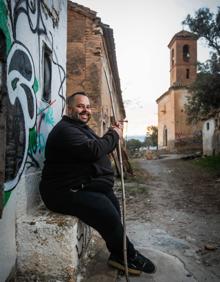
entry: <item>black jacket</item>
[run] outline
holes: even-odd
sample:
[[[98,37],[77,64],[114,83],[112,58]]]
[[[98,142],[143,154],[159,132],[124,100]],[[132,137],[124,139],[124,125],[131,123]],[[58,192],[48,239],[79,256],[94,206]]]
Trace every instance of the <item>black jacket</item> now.
[[[63,189],[78,189],[83,184],[87,184],[94,180],[103,181],[113,186],[114,181],[113,179],[114,173],[108,155],[110,153],[114,150],[118,142],[119,137],[116,131],[110,129],[102,138],[98,137],[87,125],[77,120],[74,120],[66,116],[63,116],[62,120],[53,128],[48,137],[45,150],[45,159],[40,188],[41,192],[57,191]]]

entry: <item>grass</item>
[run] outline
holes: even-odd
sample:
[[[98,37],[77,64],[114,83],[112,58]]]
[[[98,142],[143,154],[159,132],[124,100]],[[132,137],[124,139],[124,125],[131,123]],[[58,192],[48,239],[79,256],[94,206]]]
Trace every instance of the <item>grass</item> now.
[[[210,156],[201,158],[193,161],[193,163],[199,166],[204,168],[209,171],[217,174],[220,175],[220,155],[216,156]]]
[[[132,166],[133,174],[134,175],[128,174],[127,174],[124,180],[125,180],[126,195],[127,194],[131,196],[135,196],[139,194],[147,195],[148,193],[147,183],[149,179],[149,175],[147,171],[141,168],[137,162],[133,159],[131,160],[130,161],[130,165]],[[121,188],[120,185],[119,185],[118,189],[120,192]]]
[[[135,182],[140,184],[144,184],[148,181],[150,176],[149,176],[147,171],[141,168],[137,162],[133,159],[129,161],[131,162],[130,163],[132,167],[134,175],[133,176],[129,175],[128,176],[126,180],[128,182]]]
[[[133,176],[129,176],[127,180],[126,178],[126,183],[130,183],[132,185],[127,185],[126,188],[128,195],[132,196],[137,197],[138,194],[143,200],[148,199],[149,189],[150,188],[146,185],[148,182],[150,177],[148,172],[140,166],[138,162],[134,159],[133,159],[129,161],[131,165],[133,170]]]
[[[148,195],[149,191],[148,192],[149,188],[145,185],[143,184],[139,184],[135,182],[134,182],[130,184],[134,184],[132,186],[130,185],[126,185],[126,182],[125,185],[127,195],[132,196],[140,195],[144,195],[146,197]]]

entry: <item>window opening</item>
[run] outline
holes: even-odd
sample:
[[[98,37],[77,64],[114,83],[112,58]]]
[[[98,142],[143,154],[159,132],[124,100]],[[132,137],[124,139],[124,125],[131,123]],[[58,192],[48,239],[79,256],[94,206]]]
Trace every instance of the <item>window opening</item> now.
[[[190,77],[190,70],[188,69],[186,69],[186,79],[189,79]]]
[[[50,103],[51,99],[51,89],[52,65],[51,61],[52,53],[50,49],[46,46],[44,46],[44,55],[43,60],[44,58],[43,81],[43,92],[42,99],[46,102]]]
[[[186,62],[188,62],[190,58],[190,56],[189,45],[184,45],[183,48],[183,60]]]
[[[174,65],[174,49],[172,49],[171,54],[171,63],[173,67]]]
[[[164,126],[163,135],[163,146],[167,146],[167,144],[168,142],[167,143],[168,139],[167,141],[168,137],[167,136],[168,134],[166,126]]]
[[[210,126],[209,122],[207,122],[206,125],[206,129],[209,130]]]

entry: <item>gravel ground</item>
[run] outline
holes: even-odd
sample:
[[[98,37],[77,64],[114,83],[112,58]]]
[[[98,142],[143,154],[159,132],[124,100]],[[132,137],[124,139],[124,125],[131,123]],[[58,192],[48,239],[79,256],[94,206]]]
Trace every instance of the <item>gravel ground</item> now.
[[[178,156],[167,156],[163,158],[155,160],[135,160],[135,165],[139,168],[134,179],[128,178],[125,182],[126,189],[127,219],[127,227],[129,236],[139,248],[152,247],[177,257],[183,262],[186,267],[193,275],[197,281],[220,281],[220,175],[210,173],[197,166],[190,160],[179,159]],[[117,192],[119,198],[121,193]]]

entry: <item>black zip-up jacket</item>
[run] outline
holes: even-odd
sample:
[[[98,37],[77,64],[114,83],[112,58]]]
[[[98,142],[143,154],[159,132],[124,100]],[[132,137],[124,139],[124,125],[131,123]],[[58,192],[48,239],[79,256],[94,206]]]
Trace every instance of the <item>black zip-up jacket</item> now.
[[[45,150],[45,159],[40,186],[41,193],[60,191],[62,189],[79,189],[84,184],[90,183],[92,181],[102,181],[112,186],[114,182],[114,173],[108,155],[110,153],[114,150],[118,142],[119,137],[116,131],[109,129],[103,137],[99,137],[85,124],[80,121],[64,116],[59,123],[53,128],[48,137]]]

